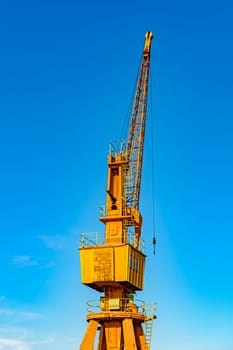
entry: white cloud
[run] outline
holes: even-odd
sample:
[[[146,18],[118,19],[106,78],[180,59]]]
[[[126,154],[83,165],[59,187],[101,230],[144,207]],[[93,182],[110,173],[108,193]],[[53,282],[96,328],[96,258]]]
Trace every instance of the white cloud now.
[[[42,241],[47,248],[54,250],[61,250],[65,248],[67,246],[66,237],[65,237],[61,235],[55,235],[51,236],[47,235],[42,235],[37,238]]]
[[[4,308],[0,309],[0,315],[6,316],[10,316],[14,314],[15,312],[13,310],[9,309],[2,309]]]
[[[39,319],[43,317],[42,314],[33,312],[19,312],[19,316],[21,316],[28,319]]]
[[[28,255],[17,255],[19,256],[14,256],[12,260],[12,264],[20,267],[37,266],[39,265],[39,262],[35,259],[32,257]]]
[[[30,329],[24,329],[19,327],[15,327],[3,328],[0,327],[0,334],[1,332],[0,341],[0,350],[53,350],[62,350],[77,347],[81,340],[79,342],[79,337],[70,335],[53,332],[50,333],[37,331]]]
[[[11,316],[23,318],[28,319],[41,319],[43,317],[42,314],[34,312],[30,312],[15,310],[14,309],[0,308],[0,316],[10,317]]]
[[[54,261],[46,261],[45,259],[41,258],[35,258],[31,256],[27,255],[19,255],[12,257],[12,259],[11,264],[21,268],[26,267],[33,267],[37,266],[37,267],[45,269],[50,268],[55,266],[55,265]]]
[[[10,337],[24,339],[29,336],[30,332],[30,330],[24,327],[14,326],[2,326],[4,327],[0,327],[0,333],[2,337],[8,338]]]
[[[48,336],[46,339],[37,341],[30,342],[30,344],[34,346],[38,346],[48,344],[54,344],[55,342],[55,341],[54,337]]]
[[[0,350],[31,350],[31,347],[29,345],[22,341],[17,339],[1,338],[0,339]]]

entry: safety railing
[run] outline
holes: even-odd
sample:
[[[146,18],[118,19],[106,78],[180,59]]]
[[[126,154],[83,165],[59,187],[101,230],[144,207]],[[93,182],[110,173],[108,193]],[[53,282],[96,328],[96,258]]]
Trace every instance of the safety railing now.
[[[106,217],[117,216],[125,216],[130,218],[130,209],[125,205],[120,206],[119,204],[117,207],[118,208],[114,210],[110,209],[107,210],[105,205],[101,205],[100,207],[99,205],[99,217],[102,218],[108,216]]]
[[[108,210],[107,210],[105,205],[101,205],[100,207],[99,205],[99,217],[102,218],[107,216],[108,217],[117,217],[115,216],[119,217],[119,216],[121,217],[126,215],[126,210],[123,210],[125,209],[119,206],[114,210],[114,211],[110,209]]]
[[[109,154],[113,156],[114,157],[120,154],[125,154],[126,150],[126,141],[124,140],[111,140],[109,146]]]
[[[112,239],[110,234],[108,239],[106,239],[105,234],[106,233],[95,232],[91,232],[89,233],[81,233],[80,242],[80,247],[92,247],[99,246],[116,245],[116,239],[113,234]],[[123,235],[120,244],[130,243],[129,244],[133,246],[134,246],[135,240],[135,234],[132,232],[126,232],[128,233]],[[143,253],[144,253],[145,249],[145,243],[144,241],[141,237],[139,240],[139,246],[136,248]],[[119,241],[118,240],[117,245],[119,245]]]
[[[136,299],[134,302],[134,296],[132,295],[127,298],[110,298],[102,297],[99,299],[88,301],[86,304],[86,310],[88,314],[97,313],[102,312],[100,313],[119,311],[140,314],[144,317],[143,327],[144,331],[146,344],[151,348],[153,323],[155,318],[156,305],[155,303],[151,304],[145,304],[144,301],[138,300]]]
[[[93,313],[114,311],[115,310],[127,312],[133,312],[133,311],[138,313],[141,314],[149,319],[154,316],[155,312],[155,304],[145,304],[145,302],[137,299],[134,300],[133,296],[131,296],[127,298],[110,298],[102,297],[99,299],[91,300],[86,303],[86,309],[87,313]]]

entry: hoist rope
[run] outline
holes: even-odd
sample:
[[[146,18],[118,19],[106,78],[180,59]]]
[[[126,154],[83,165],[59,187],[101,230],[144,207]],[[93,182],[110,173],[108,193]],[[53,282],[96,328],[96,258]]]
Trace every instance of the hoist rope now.
[[[150,96],[151,96],[150,100],[150,104],[151,126],[151,166],[152,186],[152,223],[153,239],[152,237],[153,250],[154,256],[155,254],[155,247],[156,243],[155,230],[156,223],[155,222],[155,177],[155,170],[154,153],[155,155],[154,148],[154,135],[153,116],[153,99],[152,80],[152,70],[151,68],[150,75],[150,89],[151,91]]]

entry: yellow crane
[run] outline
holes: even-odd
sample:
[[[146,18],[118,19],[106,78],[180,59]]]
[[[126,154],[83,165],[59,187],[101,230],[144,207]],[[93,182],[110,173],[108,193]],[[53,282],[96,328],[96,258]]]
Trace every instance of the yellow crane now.
[[[139,71],[127,140],[111,143],[108,158],[108,170],[106,206],[101,212],[100,219],[105,225],[105,231],[103,235],[97,233],[81,234],[80,255],[82,283],[87,286],[103,294],[98,300],[87,303],[87,317],[88,325],[79,350],[94,350],[97,346],[97,350],[150,350],[152,327],[154,317],[154,304],[149,306],[142,302],[137,302],[134,298],[135,292],[143,290],[145,261],[144,242],[141,237],[142,219],[139,209],[141,181],[147,106],[148,102],[148,86],[151,42],[153,37],[152,32],[147,32],[145,36],[145,43]]]

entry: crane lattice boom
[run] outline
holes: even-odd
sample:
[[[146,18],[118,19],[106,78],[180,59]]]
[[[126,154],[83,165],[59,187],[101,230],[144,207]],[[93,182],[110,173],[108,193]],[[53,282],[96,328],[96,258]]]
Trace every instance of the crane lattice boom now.
[[[144,141],[146,122],[146,117],[148,98],[148,83],[149,77],[150,55],[150,51],[151,41],[153,37],[151,32],[146,32],[146,40],[142,57],[138,79],[137,81],[136,92],[133,105],[131,119],[126,148],[129,164],[129,169],[126,176],[126,202],[129,207],[133,207],[139,210],[140,190],[141,186],[142,166],[144,146]]]

